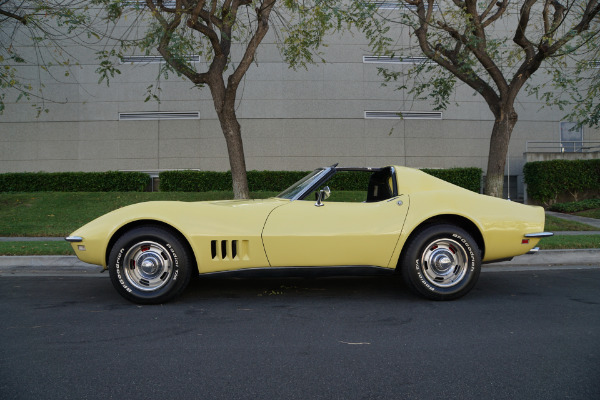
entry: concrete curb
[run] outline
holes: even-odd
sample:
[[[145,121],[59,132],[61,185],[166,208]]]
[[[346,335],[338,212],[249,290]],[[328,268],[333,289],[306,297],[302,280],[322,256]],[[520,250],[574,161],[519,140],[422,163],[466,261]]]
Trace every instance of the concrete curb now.
[[[541,250],[535,254],[528,254],[516,257],[509,261],[488,264],[484,265],[497,266],[525,266],[529,265],[542,266],[577,265],[600,265],[600,249],[571,249],[569,250]]]

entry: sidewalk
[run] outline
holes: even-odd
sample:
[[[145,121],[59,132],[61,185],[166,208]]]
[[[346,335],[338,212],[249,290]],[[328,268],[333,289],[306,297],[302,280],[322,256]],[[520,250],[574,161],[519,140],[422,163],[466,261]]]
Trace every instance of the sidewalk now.
[[[546,214],[552,216],[563,219],[578,222],[592,226],[598,228],[600,231],[600,220],[592,218],[583,217],[555,212],[550,211],[546,211]]]

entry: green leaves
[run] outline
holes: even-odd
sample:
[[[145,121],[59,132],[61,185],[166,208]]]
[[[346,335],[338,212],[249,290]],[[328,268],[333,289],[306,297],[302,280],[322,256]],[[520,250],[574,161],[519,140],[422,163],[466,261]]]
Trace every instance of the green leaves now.
[[[66,172],[48,173],[44,172],[30,173],[8,173],[0,174],[0,192],[41,192],[48,191],[71,192],[81,192],[144,191],[146,186],[150,184],[150,178],[148,174],[136,172],[107,171],[109,172]]]
[[[576,201],[578,196],[587,191],[600,191],[600,159],[593,160],[559,160],[532,162],[526,163],[524,167],[524,172],[525,182],[528,186],[527,190],[528,196],[547,205],[551,205],[556,202],[559,196],[565,194],[571,194]]]
[[[121,74],[120,70],[115,67],[114,60],[117,56],[117,58],[122,59],[122,54],[118,53],[116,49],[106,50],[100,51],[96,53],[97,59],[99,61],[99,65],[95,72],[100,75],[98,82],[99,85],[102,81],[106,80],[107,87],[110,85],[110,78],[114,78],[116,74],[117,75]]]

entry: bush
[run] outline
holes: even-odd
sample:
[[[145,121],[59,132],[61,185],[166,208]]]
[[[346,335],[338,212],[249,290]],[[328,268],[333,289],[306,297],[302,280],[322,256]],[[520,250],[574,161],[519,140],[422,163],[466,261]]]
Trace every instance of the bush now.
[[[199,171],[187,170],[183,171],[165,171],[160,173],[160,191],[167,191],[200,192],[211,191],[222,191],[231,190],[232,180],[230,172]],[[295,183],[309,173],[309,171],[247,171],[249,190],[254,192],[261,191],[281,191]],[[454,168],[450,169],[423,170],[423,171],[446,181],[476,192],[480,192],[480,185],[482,170],[478,168]],[[345,191],[365,190],[368,184],[369,174],[355,171],[349,171],[336,174],[328,184],[336,190]]]
[[[129,172],[110,171],[106,172],[63,172],[49,173],[45,172],[29,173],[8,173],[0,174],[0,192],[42,192],[46,191],[69,192],[100,192],[123,191],[144,191],[147,186],[150,182],[150,177],[148,174],[139,172]]]
[[[480,194],[481,184],[482,169],[472,167],[474,168],[462,168],[440,169],[423,169],[421,170],[433,176],[453,184],[475,192]]]
[[[184,170],[182,171],[168,171],[160,172],[159,176],[160,182],[160,190],[170,192],[176,191],[187,192],[222,191],[230,191],[232,188],[231,172],[202,171]]]
[[[586,199],[588,200],[577,201],[579,202],[557,203],[550,207],[550,210],[563,213],[574,213],[587,210],[600,208],[600,199]]]
[[[570,194],[576,202],[579,196],[585,192],[591,192],[600,190],[600,159],[592,160],[558,160],[531,162],[525,164],[524,169],[524,176],[528,195],[531,199],[536,200],[548,205],[555,203],[558,197],[562,194]]]

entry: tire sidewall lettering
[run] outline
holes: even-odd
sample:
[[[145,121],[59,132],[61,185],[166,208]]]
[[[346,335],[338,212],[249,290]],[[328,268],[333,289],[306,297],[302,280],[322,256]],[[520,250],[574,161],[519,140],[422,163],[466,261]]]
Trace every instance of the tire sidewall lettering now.
[[[178,276],[179,272],[179,258],[175,250],[171,244],[169,243],[165,243],[166,248],[170,251],[174,261],[173,269],[173,273],[171,279],[173,282],[177,281]]]
[[[123,256],[123,253],[125,253],[125,248],[121,248],[119,251],[116,262],[115,263],[115,270],[117,278],[118,281],[125,290],[131,294],[132,290],[127,284],[123,278],[122,275],[122,268],[124,268],[125,267],[121,264],[121,260]]]

